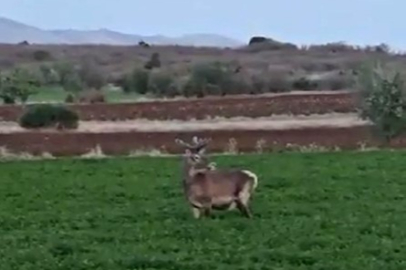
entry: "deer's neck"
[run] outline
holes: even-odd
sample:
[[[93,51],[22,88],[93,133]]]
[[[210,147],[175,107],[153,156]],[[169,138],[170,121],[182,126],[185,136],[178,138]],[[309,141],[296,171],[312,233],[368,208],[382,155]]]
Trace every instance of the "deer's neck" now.
[[[190,170],[194,167],[192,166],[184,159],[182,163],[182,176],[183,182],[187,182],[190,177],[189,178],[189,174]]]
[[[186,159],[183,159],[182,170],[182,178],[184,183],[186,183],[190,181],[191,177],[191,172],[196,170],[203,169],[207,169],[208,167],[208,160],[205,158],[204,158],[201,163],[194,165],[189,164]]]

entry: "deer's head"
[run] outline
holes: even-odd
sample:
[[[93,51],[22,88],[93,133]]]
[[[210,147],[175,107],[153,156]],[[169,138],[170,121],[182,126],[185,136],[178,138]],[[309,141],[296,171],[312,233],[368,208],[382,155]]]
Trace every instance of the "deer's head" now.
[[[195,136],[194,136],[192,140],[192,143],[187,143],[180,139],[175,139],[175,142],[179,145],[183,146],[185,150],[183,155],[186,161],[190,166],[207,165],[208,161],[206,155],[205,157],[206,148],[208,144],[210,141],[210,139],[200,139]]]

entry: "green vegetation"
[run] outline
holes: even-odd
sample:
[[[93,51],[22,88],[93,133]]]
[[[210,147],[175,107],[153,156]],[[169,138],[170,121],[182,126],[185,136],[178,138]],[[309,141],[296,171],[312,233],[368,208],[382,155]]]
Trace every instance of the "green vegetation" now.
[[[361,48],[339,43],[334,43],[316,46],[300,47],[290,43],[281,42],[265,37],[252,37],[247,46],[237,49],[197,48],[177,46],[150,46],[143,41],[130,50],[121,46],[43,46],[36,48],[28,46],[19,46],[16,50],[2,53],[8,57],[0,60],[0,69],[7,72],[16,68],[26,67],[34,72],[41,83],[41,88],[56,87],[64,89],[64,97],[59,100],[80,103],[90,103],[78,97],[90,90],[100,90],[112,84],[121,87],[121,91],[159,97],[191,96],[198,97],[209,95],[218,95],[253,94],[283,92],[294,90],[342,90],[352,88],[353,72],[362,61],[376,55],[390,59],[390,50],[386,45]],[[13,103],[6,98],[5,103]]]
[[[152,69],[161,67],[161,64],[160,57],[159,53],[154,52],[151,56],[150,60],[145,63],[144,66],[145,69],[150,70]]]
[[[41,79],[44,87],[62,87],[66,92],[62,101],[69,95],[77,95],[83,91],[103,88],[110,84],[122,87],[124,91],[142,93],[159,97],[219,95],[231,95],[243,93],[256,94],[263,93],[286,92],[293,90],[344,90],[352,88],[352,79],[355,71],[365,60],[373,58],[383,59],[405,68],[404,54],[396,53],[384,44],[369,46],[355,46],[339,42],[301,46],[263,36],[255,36],[247,41],[247,45],[239,48],[213,48],[203,47],[150,45],[140,41],[138,46],[120,46],[86,45],[73,46],[67,45],[56,45],[4,46],[0,48],[1,52],[0,67],[1,71],[8,71],[14,68],[27,67],[36,71]],[[224,80],[207,83],[211,79],[209,74],[214,68],[227,75],[226,81],[233,83],[224,89]],[[140,75],[140,82],[123,82],[133,75],[134,69],[145,72]],[[148,81],[153,87],[145,87],[145,74],[154,76],[158,82]],[[209,76],[202,81],[200,75],[196,76],[196,72]],[[197,86],[197,90],[191,87]]]
[[[373,132],[387,144],[394,138],[404,133],[406,129],[406,87],[404,75],[398,71],[378,62],[366,65],[362,68],[358,80],[358,97],[360,112],[360,116],[371,121],[374,125]]]
[[[22,127],[31,129],[40,128],[54,127],[72,129],[76,129],[78,126],[79,117],[77,113],[65,107],[60,105],[48,104],[37,104],[29,107],[27,111],[23,114],[19,122],[20,126]]]
[[[260,181],[252,202],[253,220],[244,219],[238,212],[216,212],[214,218],[198,220],[193,219],[182,193],[178,158],[153,158],[37,161],[0,163],[0,195],[0,264],[2,270],[17,269],[107,269],[111,270],[150,269],[231,269],[307,269],[311,270],[332,269],[336,270],[359,269],[406,269],[404,256],[406,231],[405,200],[406,181],[404,181],[406,152],[379,152],[355,153],[295,153],[214,157],[219,166],[243,166],[258,173]]]
[[[0,73],[0,99],[6,104],[16,104],[17,100],[21,103],[26,103],[29,97],[37,92],[40,85],[40,83],[33,73],[26,69],[17,68],[7,73]]]
[[[37,92],[29,97],[28,102],[32,102],[36,103],[41,102],[56,102],[61,103],[66,99],[67,93],[66,91],[59,87],[40,87]],[[130,102],[135,101],[143,96],[134,92],[126,93],[119,91],[115,90],[111,90],[107,87],[106,87],[99,91],[103,93],[109,103],[126,102]]]

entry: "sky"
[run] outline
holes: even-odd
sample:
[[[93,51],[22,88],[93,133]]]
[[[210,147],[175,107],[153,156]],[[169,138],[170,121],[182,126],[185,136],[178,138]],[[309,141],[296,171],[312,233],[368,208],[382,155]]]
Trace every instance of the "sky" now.
[[[210,33],[228,36],[246,42],[254,35],[264,35],[278,40],[300,44],[310,44],[343,41],[352,44],[364,45],[368,44],[373,45],[385,43],[396,49],[406,49],[406,21],[404,17],[406,6],[406,0],[267,0],[145,0],[7,0],[0,0],[0,16],[15,20],[45,29],[82,29],[86,30],[103,28],[133,34],[178,36],[183,34],[198,33]]]

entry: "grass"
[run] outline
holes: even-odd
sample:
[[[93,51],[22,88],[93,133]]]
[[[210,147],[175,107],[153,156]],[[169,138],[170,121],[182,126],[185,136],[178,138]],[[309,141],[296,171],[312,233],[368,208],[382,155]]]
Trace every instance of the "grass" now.
[[[30,96],[28,102],[64,102],[67,95],[67,92],[60,88],[56,87],[43,87],[38,93],[34,95]],[[107,88],[100,90],[106,95],[107,102],[111,103],[126,102],[131,102],[135,101],[140,98],[140,94],[132,93],[127,94],[122,91],[113,91]]]
[[[251,204],[255,219],[247,220],[237,212],[216,212],[212,219],[194,220],[181,192],[179,162],[177,158],[140,157],[128,159],[24,161],[0,162],[0,199],[0,264],[2,270],[15,269],[110,269],[310,269],[314,270],[381,269],[405,269],[406,261],[404,257],[406,230],[405,168],[406,152],[376,152],[356,153],[294,153],[238,156],[219,156],[214,159],[219,166],[244,166],[259,174],[259,186]]]

